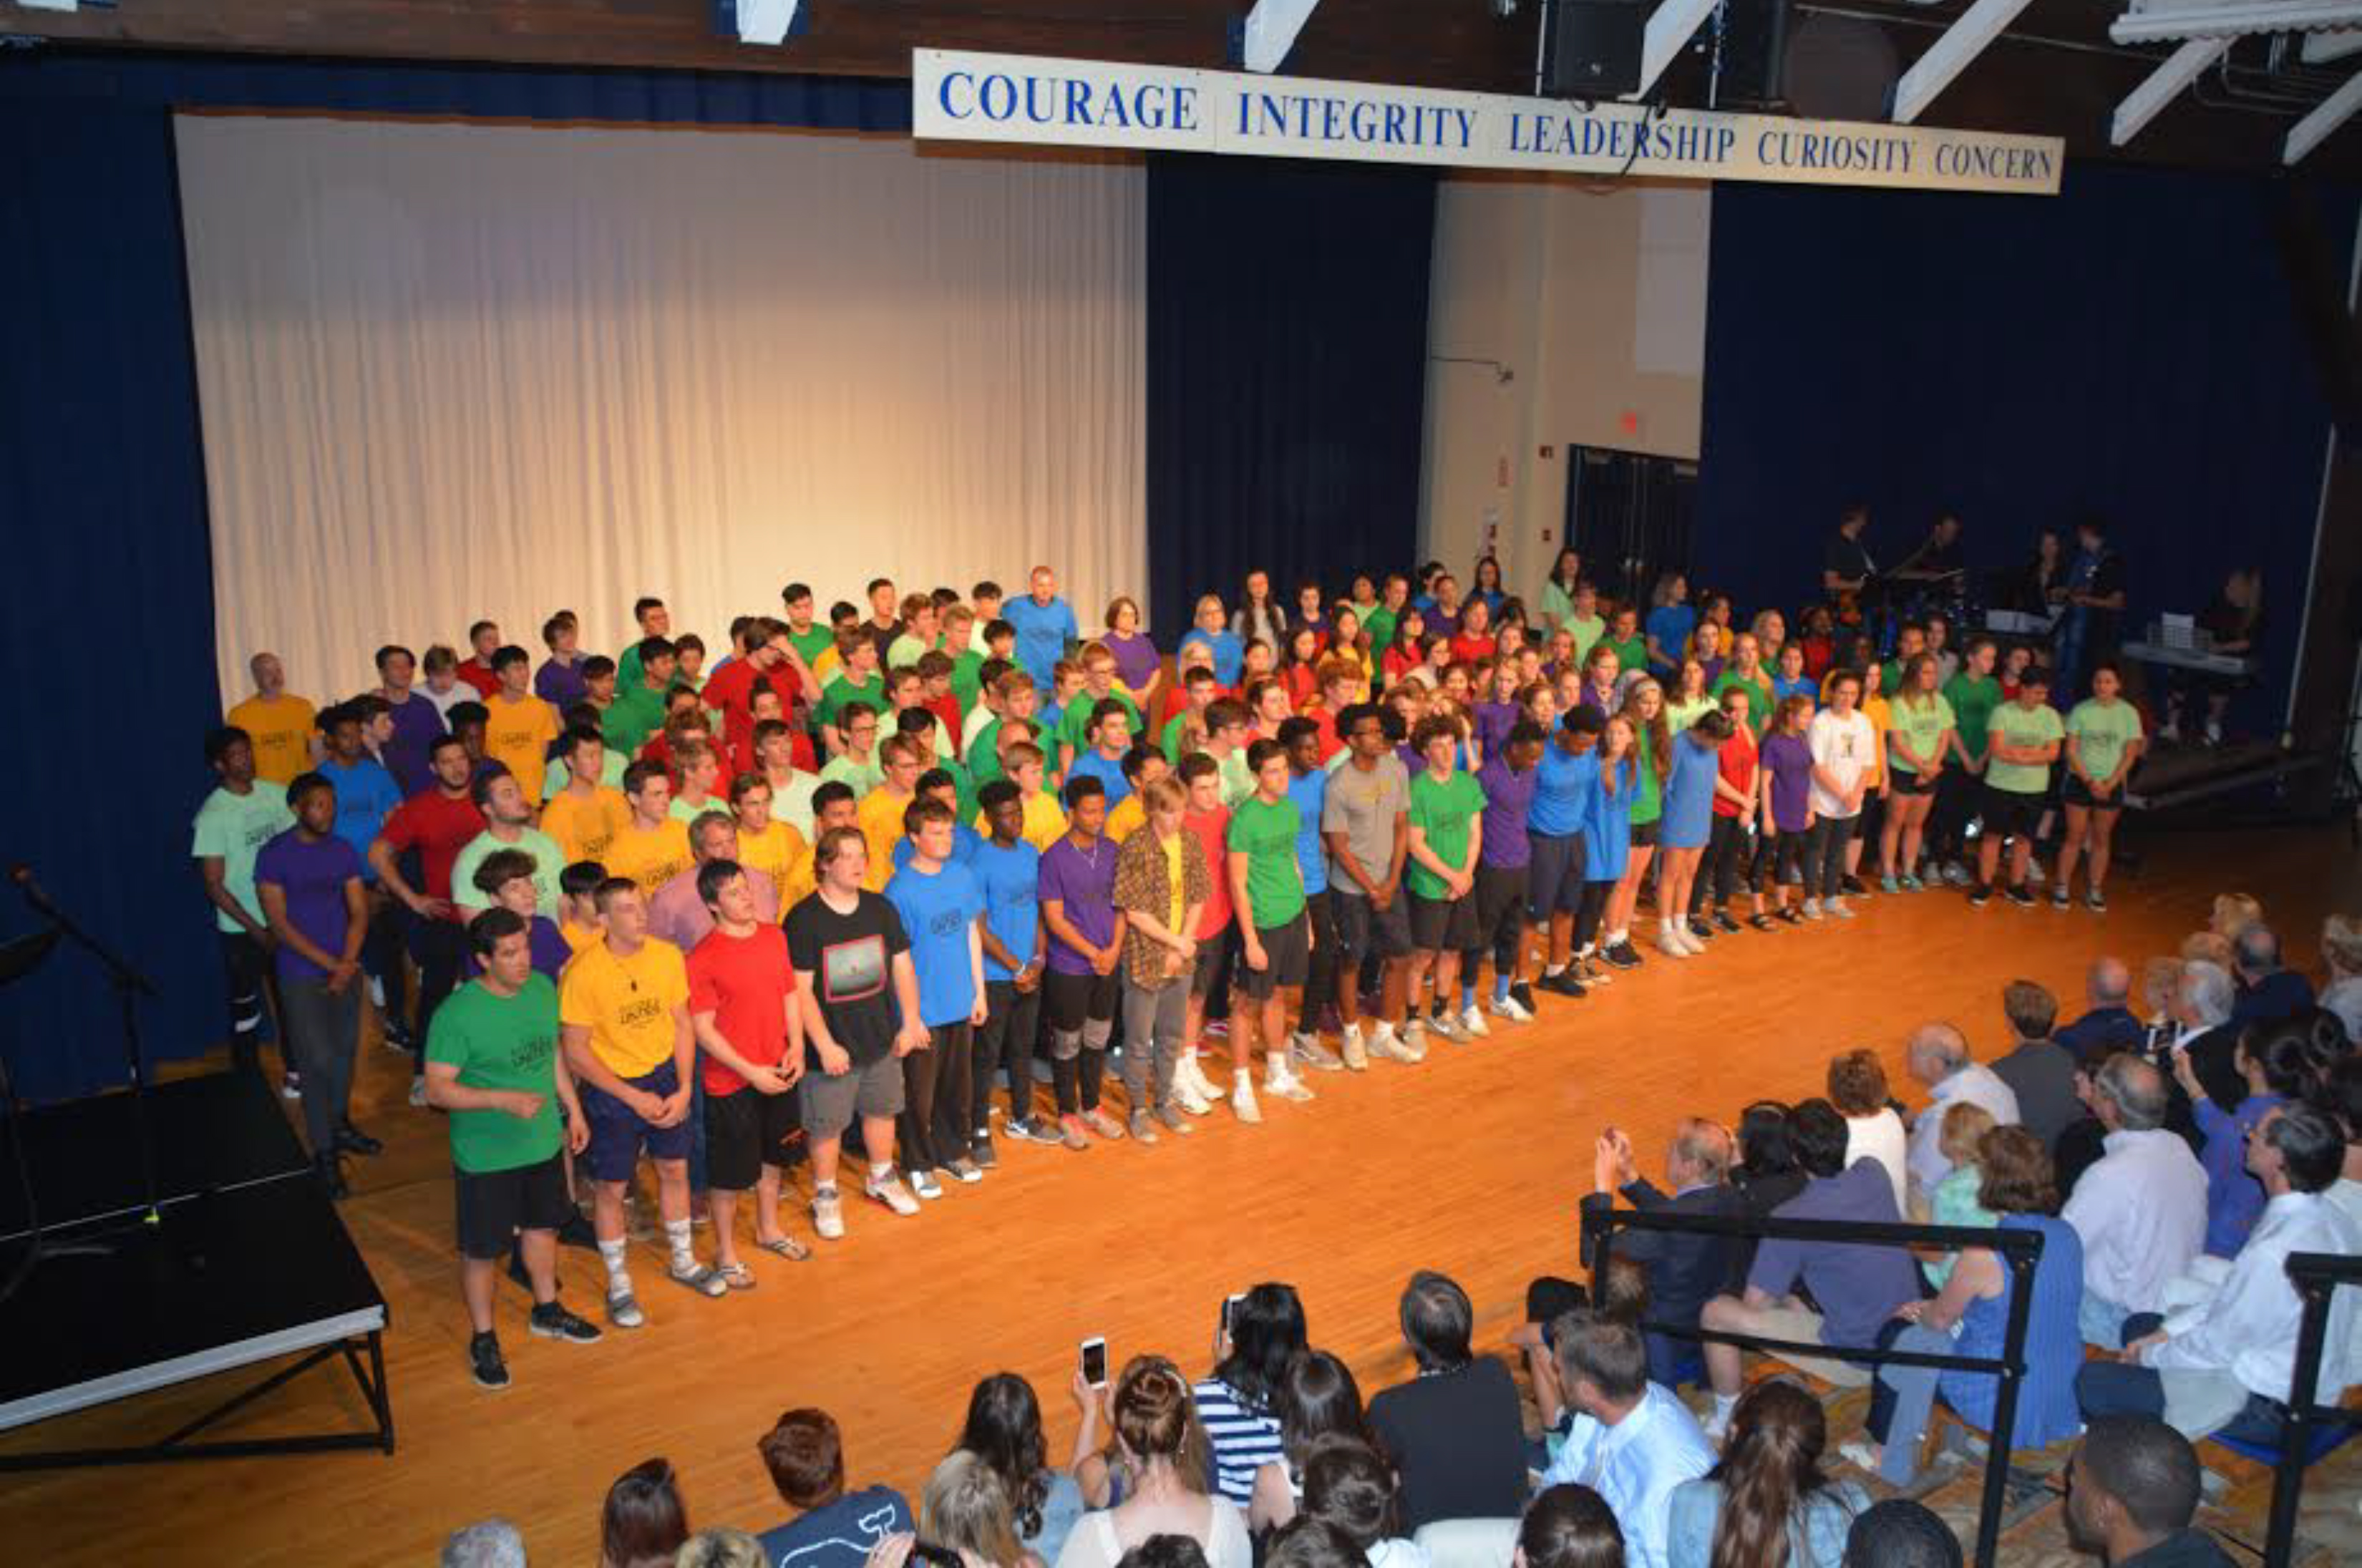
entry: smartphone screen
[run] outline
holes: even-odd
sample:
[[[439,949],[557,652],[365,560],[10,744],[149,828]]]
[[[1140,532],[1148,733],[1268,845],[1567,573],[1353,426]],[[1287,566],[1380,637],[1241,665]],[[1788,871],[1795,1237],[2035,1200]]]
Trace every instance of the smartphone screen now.
[[[1094,1337],[1082,1342],[1080,1349],[1080,1364],[1082,1376],[1087,1384],[1094,1387],[1103,1387],[1107,1382],[1107,1346],[1104,1337]]]
[[[1232,1295],[1226,1297],[1221,1307],[1214,1348],[1215,1354],[1219,1355],[1223,1353],[1225,1342],[1231,1333],[1236,1309],[1243,1298],[1241,1295]]]

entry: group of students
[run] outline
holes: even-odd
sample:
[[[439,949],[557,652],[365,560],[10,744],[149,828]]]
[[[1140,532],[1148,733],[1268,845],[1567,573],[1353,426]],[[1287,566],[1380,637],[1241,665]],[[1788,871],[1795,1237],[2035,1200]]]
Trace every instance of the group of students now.
[[[1465,599],[1449,571],[1361,578],[1336,602],[1308,584],[1285,607],[1258,571],[1235,609],[1209,595],[1166,668],[1126,597],[1088,643],[1047,567],[1012,598],[993,584],[903,596],[885,579],[820,621],[807,584],[782,591],[783,617],[739,616],[716,666],[655,597],[633,606],[640,635],[616,660],[585,654],[570,611],[545,623],[540,667],[489,622],[470,627],[469,650],[381,648],[377,687],[315,712],[269,653],[207,749],[218,785],[198,813],[193,849],[222,938],[237,1059],[254,1063],[270,998],[321,1178],[341,1192],[341,1156],[378,1152],[348,1112],[364,993],[392,1043],[416,1052],[413,1101],[449,1111],[480,1377],[504,1379],[489,1322],[492,1269],[509,1245],[552,1324],[546,1232],[569,1220],[577,1163],[589,1184],[612,1323],[644,1320],[625,1260],[624,1192],[643,1153],[654,1161],[671,1281],[707,1296],[754,1287],[728,1220],[751,1189],[758,1248],[803,1256],[778,1220],[784,1167],[811,1161],[814,1231],[842,1234],[842,1143],[858,1131],[863,1194],[906,1216],[995,1165],[991,1092],[1007,1074],[1006,1140],[1065,1145],[1187,1134],[1218,1100],[1256,1123],[1264,1098],[1311,1100],[1306,1074],[1422,1060],[1432,1038],[1461,1045],[1642,964],[1631,933],[1652,870],[1660,954],[1686,960],[1721,935],[1849,914],[1872,803],[1884,799],[1881,885],[1900,892],[1937,878],[1931,808],[1966,796],[1949,846],[1982,822],[1974,902],[1989,898],[2003,840],[2014,843],[2007,896],[2029,903],[2027,860],[2057,759],[2066,758],[2058,902],[2087,843],[2094,908],[2140,723],[2107,671],[2063,722],[2040,668],[1976,637],[1948,678],[1941,626],[1909,626],[1890,662],[1765,613],[1737,633],[1719,594],[1683,624],[1685,582],[1662,585],[1642,636],[1636,605],[1610,612],[1562,558],[1534,622],[1482,567]],[[1126,1118],[1105,1104],[1106,1060],[1120,1042]],[[690,1245],[697,1205],[719,1220],[710,1264]],[[1199,1064],[1206,1041],[1227,1034],[1228,1083]],[[1034,1105],[1038,1055],[1055,1110]]]

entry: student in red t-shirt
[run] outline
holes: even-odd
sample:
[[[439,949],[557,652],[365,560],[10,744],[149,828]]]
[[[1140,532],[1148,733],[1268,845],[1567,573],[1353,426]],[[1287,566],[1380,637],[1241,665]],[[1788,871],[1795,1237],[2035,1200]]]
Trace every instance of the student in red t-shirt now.
[[[714,858],[699,868],[696,888],[716,924],[687,955],[690,1019],[701,1053],[709,1197],[715,1238],[715,1268],[733,1289],[753,1288],[754,1277],[735,1253],[734,1217],[738,1196],[752,1187],[756,1194],[755,1242],[766,1250],[796,1261],[809,1257],[809,1250],[782,1231],[778,1199],[789,1143],[800,1134],[796,1083],[805,1068],[800,1010],[789,1000],[796,981],[782,928],[761,920],[748,878],[735,861]]]
[[[1497,640],[1491,633],[1491,608],[1483,599],[1472,599],[1462,611],[1458,630],[1450,639],[1452,661],[1473,665],[1496,657]]]
[[[408,945],[422,972],[415,1033],[422,1054],[414,1058],[412,1104],[424,1106],[423,1048],[435,1010],[458,985],[467,952],[466,938],[452,902],[452,868],[460,849],[484,831],[484,819],[474,800],[471,780],[475,764],[460,736],[447,734],[435,741],[429,758],[434,785],[404,801],[387,819],[367,856],[384,888],[413,914]],[[406,879],[398,858],[414,849],[418,854],[418,885]]]
[[[484,699],[488,700],[500,690],[500,680],[491,668],[491,657],[502,645],[498,624],[490,621],[479,621],[470,627],[469,635],[472,650],[471,657],[455,666],[457,675]]]
[[[1759,745],[1749,723],[1749,696],[1743,689],[1727,688],[1718,701],[1722,713],[1732,721],[1733,733],[1719,745],[1718,773],[1713,794],[1711,838],[1693,885],[1688,919],[1693,927],[1702,926],[1710,918],[1720,932],[1734,933],[1740,927],[1726,908],[1750,866],[1754,826],[1762,805],[1759,785]],[[1763,910],[1760,891],[1756,889],[1749,924],[1760,930],[1773,930],[1773,923]]]
[[[1175,1094],[1184,1110],[1194,1115],[1205,1115],[1224,1092],[1199,1066],[1198,1056],[1209,999],[1226,987],[1234,964],[1233,910],[1227,873],[1229,810],[1223,802],[1219,763],[1209,754],[1195,750],[1182,759],[1178,773],[1188,796],[1182,824],[1206,859],[1212,889],[1192,934],[1198,946],[1185,1016],[1183,1040],[1175,1075]]]

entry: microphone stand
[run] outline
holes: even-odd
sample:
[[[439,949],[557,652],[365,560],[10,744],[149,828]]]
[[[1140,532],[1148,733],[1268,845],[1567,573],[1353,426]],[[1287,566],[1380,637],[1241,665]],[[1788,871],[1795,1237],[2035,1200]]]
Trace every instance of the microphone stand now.
[[[137,1016],[138,999],[160,996],[157,986],[124,956],[88,932],[51,899],[35,878],[30,867],[18,866],[8,873],[31,907],[49,921],[56,932],[96,958],[105,971],[118,1000],[122,1042],[129,1081],[141,1176],[142,1223],[152,1228],[161,1223],[160,1198],[152,1126],[147,1094],[147,1071]]]

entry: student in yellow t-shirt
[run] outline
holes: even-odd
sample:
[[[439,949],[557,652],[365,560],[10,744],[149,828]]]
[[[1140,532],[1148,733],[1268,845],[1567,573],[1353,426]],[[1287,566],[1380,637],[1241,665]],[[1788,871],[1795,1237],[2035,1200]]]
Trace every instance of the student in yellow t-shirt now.
[[[608,1316],[621,1328],[644,1322],[625,1264],[624,1191],[645,1148],[657,1171],[659,1209],[669,1247],[668,1277],[709,1297],[729,1289],[722,1275],[700,1264],[692,1252],[688,1164],[692,1137],[694,1037],[688,1010],[689,988],[684,957],[671,944],[648,936],[646,906],[638,889],[618,876],[601,884],[594,896],[606,929],[602,939],[579,951],[563,971],[559,996],[562,1048],[578,1083],[590,1137],[585,1156],[594,1185],[594,1228],[607,1278]]]
[[[605,866],[594,860],[570,862],[560,874],[559,932],[574,955],[604,939],[604,922],[597,913],[596,890],[609,878]]]
[[[1044,755],[1040,747],[1028,741],[1011,744],[1003,755],[1006,776],[1018,785],[1021,794],[1023,823],[1020,835],[1038,851],[1046,851],[1066,833],[1066,813],[1056,798],[1043,788]],[[989,835],[989,823],[980,811],[974,825],[979,834]]]
[[[614,834],[604,859],[610,874],[631,880],[647,897],[693,864],[687,823],[669,816],[670,779],[661,764],[643,759],[626,769],[624,794],[630,809],[630,820]]]
[[[631,821],[631,810],[622,791],[599,782],[606,750],[598,731],[585,727],[569,732],[567,740],[566,770],[568,776],[566,787],[546,801],[542,807],[541,830],[559,845],[568,865],[581,861],[603,861],[617,834]]]
[[[915,785],[926,761],[923,744],[911,735],[898,734],[889,737],[878,747],[885,772],[884,781],[860,801],[855,822],[870,849],[863,887],[880,893],[892,872],[891,848],[904,834],[904,812],[916,798]]]
[[[530,691],[530,657],[523,647],[511,645],[496,649],[490,662],[500,687],[484,701],[488,715],[484,745],[485,756],[504,764],[524,787],[527,801],[541,801],[549,744],[560,732],[556,708]]]
[[[761,774],[743,774],[734,780],[730,791],[730,805],[738,827],[738,863],[746,868],[768,875],[778,891],[781,912],[791,907],[789,880],[792,868],[810,856],[803,835],[792,825],[770,817],[771,785]]]
[[[1102,832],[1110,842],[1120,846],[1133,831],[1145,824],[1145,798],[1149,785],[1169,775],[1171,767],[1164,754],[1145,740],[1134,744],[1123,756],[1120,765],[1123,776],[1131,788],[1126,798],[1109,812]]]
[[[226,716],[227,724],[244,731],[251,741],[256,778],[283,786],[312,767],[320,752],[316,732],[316,711],[312,701],[286,693],[283,666],[276,655],[265,651],[255,655],[249,664],[257,692],[232,707]]]

